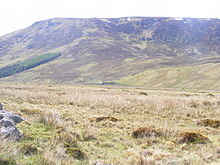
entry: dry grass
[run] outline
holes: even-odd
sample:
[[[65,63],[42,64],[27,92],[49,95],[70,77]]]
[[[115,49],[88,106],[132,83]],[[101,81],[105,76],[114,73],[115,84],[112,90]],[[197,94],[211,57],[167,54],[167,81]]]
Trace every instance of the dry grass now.
[[[0,144],[0,164],[5,165],[3,164],[8,165],[14,165],[16,163],[15,156],[18,155],[19,151],[18,153],[18,150],[15,145],[14,142],[10,141],[6,141],[5,139],[0,139],[1,143]]]
[[[56,113],[52,111],[53,112],[49,112],[41,113],[38,120],[39,120],[39,122],[44,124],[52,128],[59,128],[59,127],[62,123],[60,116]]]
[[[209,164],[220,160],[220,156],[218,150],[220,144],[219,137],[220,133],[218,127],[207,125],[206,118],[210,121],[219,121],[215,118],[220,115],[220,98],[218,93],[203,92],[171,91],[127,89],[99,88],[80,87],[46,86],[12,86],[2,85],[0,88],[0,102],[4,104],[5,109],[12,111],[22,116],[27,121],[17,125],[24,135],[21,141],[13,145],[13,150],[9,152],[1,149],[1,153],[7,161],[11,155],[17,163],[24,164],[39,164],[39,161],[46,165],[65,164],[94,164],[94,162],[108,162],[114,164],[126,165],[130,164],[134,165],[159,164]],[[182,140],[183,144],[177,142],[182,134],[187,132],[196,133],[197,137],[207,137],[210,142],[201,144]],[[189,141],[191,136],[187,136]]]
[[[102,117],[97,117],[90,119],[90,121],[94,121],[99,122],[108,120],[106,121],[109,121],[116,122],[120,120],[114,117],[108,116],[104,116]]]

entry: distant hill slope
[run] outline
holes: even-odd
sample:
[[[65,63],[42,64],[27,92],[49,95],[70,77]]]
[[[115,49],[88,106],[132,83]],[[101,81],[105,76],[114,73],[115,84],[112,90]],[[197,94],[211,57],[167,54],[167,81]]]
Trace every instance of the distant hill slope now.
[[[122,85],[133,85],[163,87],[175,87],[220,89],[220,86],[215,84],[219,79],[220,66],[218,64],[220,61],[220,19],[214,19],[176,18],[165,18],[126,17],[124,18],[113,18],[109,19],[97,18],[84,19],[76,18],[56,18],[37,22],[25,29],[0,37],[0,68],[46,53],[56,53],[58,52],[62,54],[59,58],[24,72],[0,79],[1,82],[48,84],[96,84],[100,81],[115,81]],[[175,71],[178,67],[180,71]],[[188,76],[178,76],[182,74]],[[211,67],[214,71],[210,71]]]
[[[4,67],[0,68],[0,78],[7,77],[15,74],[18,73],[31,69],[43,64],[52,61],[62,55],[58,53],[47,53],[42,55],[33,57],[22,62],[13,64],[14,65],[8,65]]]

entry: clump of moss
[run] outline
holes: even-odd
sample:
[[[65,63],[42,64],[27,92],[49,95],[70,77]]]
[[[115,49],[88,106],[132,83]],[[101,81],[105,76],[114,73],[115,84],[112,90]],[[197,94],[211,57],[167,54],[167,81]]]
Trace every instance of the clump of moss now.
[[[28,155],[36,154],[38,152],[38,148],[34,145],[30,143],[23,143],[25,144],[21,144],[19,148],[20,148],[20,150],[23,154]]]
[[[194,143],[194,144],[196,143],[201,144],[205,144],[211,141],[207,138],[209,137],[206,137],[199,133],[191,132],[183,132],[179,134],[179,137],[177,141],[179,143]]]
[[[114,117],[108,116],[106,117],[105,115],[104,117],[100,117],[92,118],[91,121],[101,122],[102,121],[108,121],[106,120],[114,122],[116,122],[120,120]]]
[[[141,127],[143,128],[139,128],[133,131],[132,133],[132,137],[135,138],[153,137],[151,136],[156,137],[157,137],[162,135],[161,131],[157,130],[153,128],[149,128]]]
[[[213,128],[217,128],[220,127],[220,120],[206,119],[199,121],[197,124],[201,126],[208,126]]]

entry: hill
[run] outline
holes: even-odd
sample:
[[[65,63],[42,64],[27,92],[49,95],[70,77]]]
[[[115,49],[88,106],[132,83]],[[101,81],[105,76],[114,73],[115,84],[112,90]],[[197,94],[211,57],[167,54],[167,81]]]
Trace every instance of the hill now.
[[[91,18],[87,19],[73,18],[55,18],[37,22],[29,27],[13,33],[0,37],[0,68],[2,68],[27,61],[28,59],[48,53],[59,53],[62,55],[46,63],[13,75],[6,77],[0,79],[1,82],[41,84],[96,84],[100,81],[114,81],[121,85],[129,85],[157,87],[176,87],[193,88],[220,89],[218,82],[220,78],[219,74],[220,68],[218,63],[220,62],[220,19],[207,19],[185,18],[126,17],[124,18]]]

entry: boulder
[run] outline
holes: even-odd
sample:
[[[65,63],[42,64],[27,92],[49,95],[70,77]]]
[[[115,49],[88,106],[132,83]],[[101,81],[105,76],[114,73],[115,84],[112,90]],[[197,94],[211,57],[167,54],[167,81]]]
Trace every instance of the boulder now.
[[[16,124],[19,123],[24,120],[19,116],[10,112],[3,110],[1,110],[0,113],[0,120],[3,118],[9,119],[13,121],[15,125]]]
[[[13,113],[9,112],[5,110],[0,110],[0,138],[9,139],[11,139],[17,141],[22,137],[22,135],[18,129],[17,129],[15,125],[20,122],[24,120],[19,116]]]
[[[0,102],[0,110],[3,110],[3,106]]]
[[[22,137],[22,135],[18,129],[14,126],[10,126],[6,127],[2,127],[0,130],[0,135],[1,135],[3,139],[9,139],[17,141]]]

